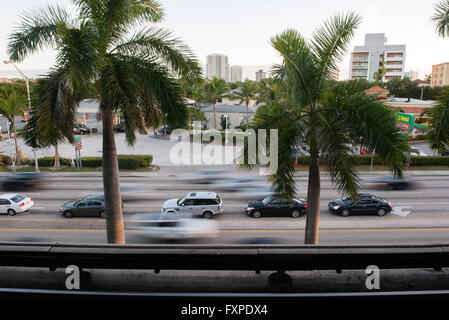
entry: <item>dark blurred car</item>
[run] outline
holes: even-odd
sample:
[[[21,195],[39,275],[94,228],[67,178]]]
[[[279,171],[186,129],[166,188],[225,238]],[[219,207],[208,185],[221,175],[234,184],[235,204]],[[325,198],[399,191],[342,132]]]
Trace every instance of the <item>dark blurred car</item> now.
[[[32,172],[24,172],[22,173],[17,173],[6,178],[3,182],[3,190],[28,190],[40,187],[44,184],[41,174]]]
[[[331,201],[328,206],[329,212],[337,214],[346,217],[350,215],[374,215],[383,216],[387,213],[391,212],[392,208],[391,203],[384,199],[379,198],[369,194],[359,194],[358,199],[354,201],[350,198],[342,198]]]
[[[405,178],[403,179],[396,178],[392,176],[385,176],[381,177],[378,177],[371,180],[367,183],[367,186],[373,188],[387,189],[400,190],[404,190],[411,189],[417,186],[418,182],[418,181],[413,180]]]
[[[306,200],[302,199],[286,199],[270,195],[265,198],[253,201],[249,201],[246,209],[245,210],[246,214],[255,218],[259,218],[263,216],[272,216],[276,217],[285,216],[290,216],[296,218],[302,215],[306,215],[307,204]]]
[[[127,130],[126,129],[125,123],[120,123],[116,125],[113,128],[114,132],[123,133]]]
[[[449,150],[444,151],[442,154],[441,152],[441,156],[449,156]]]
[[[90,195],[84,198],[77,200],[68,202],[62,205],[58,212],[62,215],[67,218],[76,217],[100,217],[105,218],[106,214],[104,200],[104,195],[100,194],[95,195]],[[123,207],[123,201],[122,203],[122,209]]]
[[[85,125],[80,123],[75,123],[74,125],[73,132],[76,134],[84,135],[85,134],[90,134],[92,130]]]

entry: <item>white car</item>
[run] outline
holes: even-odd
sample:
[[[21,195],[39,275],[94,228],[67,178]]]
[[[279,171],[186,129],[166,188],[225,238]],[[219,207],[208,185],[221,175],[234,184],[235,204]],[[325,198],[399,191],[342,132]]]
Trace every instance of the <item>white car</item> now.
[[[185,197],[178,199],[170,199],[166,201],[163,205],[162,212],[163,215],[168,214],[176,214],[178,213],[187,214],[191,216],[200,216],[211,219],[214,215],[223,214],[223,205],[221,197],[214,192],[189,192]]]
[[[18,212],[24,212],[31,208],[34,204],[31,198],[16,194],[2,194],[0,197],[0,213],[6,213],[11,216],[14,216]]]

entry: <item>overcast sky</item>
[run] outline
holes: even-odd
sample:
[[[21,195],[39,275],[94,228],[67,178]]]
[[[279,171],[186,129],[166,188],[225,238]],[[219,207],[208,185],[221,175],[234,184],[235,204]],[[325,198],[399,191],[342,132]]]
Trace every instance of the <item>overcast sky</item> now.
[[[431,72],[431,65],[449,61],[449,39],[441,39],[436,35],[431,17],[437,0],[318,0],[311,1],[295,0],[163,0],[161,2],[167,16],[160,26],[171,30],[188,44],[204,65],[206,55],[210,53],[220,53],[227,54],[231,65],[253,66],[258,65],[266,66],[278,62],[279,57],[269,43],[270,37],[288,28],[295,28],[306,37],[310,37],[311,33],[326,18],[342,11],[355,11],[364,17],[363,23],[357,31],[350,49],[355,45],[363,45],[365,33],[386,33],[389,44],[407,44],[406,71],[411,70],[419,71],[421,77]],[[23,11],[51,3],[67,6],[71,4],[70,0],[47,1],[33,0],[1,0],[0,23],[0,61],[7,59],[6,46],[8,35],[20,20],[19,16]],[[19,66],[25,71],[48,69],[54,62],[54,52],[47,50],[24,60]],[[349,56],[346,56],[340,70],[340,79],[348,79],[349,67]],[[0,77],[11,76],[12,66],[0,63]],[[244,77],[254,78],[253,67],[246,67],[244,71]]]

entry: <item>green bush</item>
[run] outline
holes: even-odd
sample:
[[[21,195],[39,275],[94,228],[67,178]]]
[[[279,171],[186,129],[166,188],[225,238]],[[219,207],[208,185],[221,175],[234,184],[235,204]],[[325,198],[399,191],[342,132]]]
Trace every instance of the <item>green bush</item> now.
[[[449,165],[449,157],[439,156],[410,156],[410,166],[423,166],[427,165],[442,166]],[[355,155],[351,156],[353,165],[371,165],[371,161],[372,157],[363,155]],[[309,165],[309,156],[299,156],[297,163],[299,165]],[[385,165],[385,163],[379,158],[375,156],[373,159],[373,165]],[[329,163],[322,157],[320,157],[320,165],[326,165]]]
[[[413,166],[424,166],[429,165],[444,166],[449,165],[449,157],[445,156],[411,156],[410,159],[410,165]]]
[[[43,158],[38,158],[38,165],[44,167],[49,167],[54,166],[54,157],[41,157]],[[60,165],[65,166],[70,166],[71,162],[71,159],[63,158],[62,157],[58,160],[60,161]],[[34,162],[32,159],[32,164],[34,164]]]
[[[11,164],[11,157],[8,157],[10,156],[4,154],[0,154],[0,165],[4,166],[7,165]]]
[[[153,160],[153,155],[118,155],[118,161],[119,169],[126,169],[131,170],[139,168],[148,167],[150,166]],[[82,167],[91,167],[93,168],[102,166],[102,157],[82,157]]]

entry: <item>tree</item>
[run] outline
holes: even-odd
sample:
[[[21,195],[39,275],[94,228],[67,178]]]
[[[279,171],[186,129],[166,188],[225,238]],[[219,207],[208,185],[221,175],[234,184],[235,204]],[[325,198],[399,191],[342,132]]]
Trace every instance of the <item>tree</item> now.
[[[263,109],[255,115],[253,128],[258,129],[278,129],[278,168],[273,177],[276,192],[287,197],[294,197],[296,191],[294,177],[294,160],[291,156],[297,146],[308,147],[310,151],[310,157],[307,202],[308,202],[305,239],[306,244],[318,244],[319,205],[320,195],[320,156],[325,157],[329,165],[329,169],[332,180],[337,186],[339,191],[356,199],[359,188],[358,175],[351,160],[351,145],[361,145],[363,149],[373,151],[391,167],[395,176],[402,177],[405,157],[403,153],[407,151],[408,147],[396,126],[394,112],[382,102],[366,95],[361,88],[360,82],[342,82],[330,87],[328,83],[342,58],[361,19],[358,15],[351,13],[338,15],[326,21],[323,26],[315,31],[311,42],[307,42],[297,31],[288,30],[271,38],[271,44],[280,54],[283,60],[281,65],[275,66],[276,77],[285,81],[287,96],[285,101]]]
[[[207,121],[205,114],[200,108],[192,107],[193,108],[189,108],[189,121],[193,126],[193,121],[199,121],[203,124],[202,125]]]
[[[425,113],[429,115],[429,125],[428,138],[430,142],[431,148],[435,150],[440,153],[449,150],[449,89],[444,90],[438,97],[437,104],[431,108],[427,109]]]
[[[255,83],[247,79],[242,83],[241,83],[237,89],[232,93],[231,98],[239,101],[239,104],[245,103],[246,107],[246,121],[248,125],[249,123],[249,104],[251,100],[253,100],[257,99],[257,87]]]
[[[16,164],[19,165],[21,164],[21,160],[22,154],[18,144],[17,134],[15,121],[15,117],[18,116],[23,115],[23,112],[28,108],[25,99],[14,92],[8,96],[7,100],[3,99],[0,99],[0,112],[10,121],[14,135],[15,146],[16,154]]]
[[[382,55],[382,60],[379,67],[378,72],[377,70],[374,74],[374,79],[376,84],[382,84],[384,78],[387,72],[385,65],[385,59]]]
[[[205,85],[203,90],[202,101],[213,104],[214,113],[213,124],[213,128],[216,129],[216,123],[217,125],[216,116],[216,103],[222,99],[223,95],[229,91],[229,87],[227,85],[225,80],[218,78],[214,77],[214,78],[208,81]]]
[[[95,82],[98,89],[98,96],[103,125],[103,180],[106,216],[107,239],[109,243],[125,243],[119,179],[118,161],[113,129],[113,113],[122,113],[125,124],[127,142],[132,145],[136,140],[135,130],[145,133],[155,109],[165,115],[169,124],[178,127],[184,127],[187,120],[187,109],[182,94],[182,88],[177,78],[200,78],[201,70],[197,60],[187,46],[169,32],[155,27],[141,27],[161,20],[164,14],[159,3],[154,0],[72,0],[77,10],[71,14],[59,6],[51,6],[25,13],[18,28],[9,38],[8,51],[11,61],[21,61],[28,56],[46,47],[57,49],[56,68],[61,74],[59,79],[76,92],[82,91],[83,84]],[[55,114],[70,117],[71,113],[60,110],[54,110]],[[62,103],[63,108],[71,108]]]
[[[436,32],[437,32],[439,36],[444,37],[442,38],[449,36],[449,0],[443,0],[438,3],[435,7],[435,11],[434,15],[432,19],[436,24]]]

